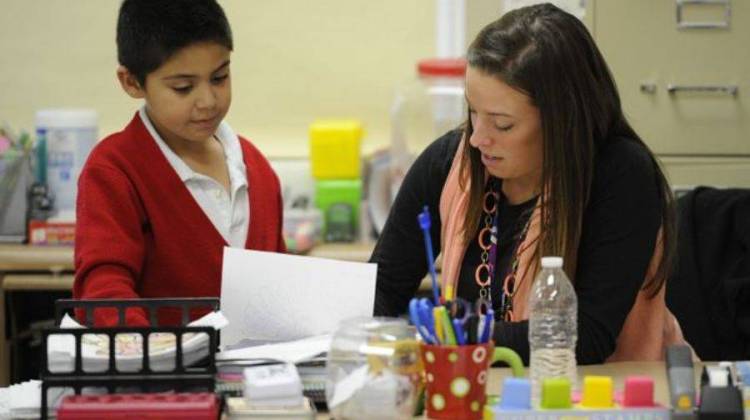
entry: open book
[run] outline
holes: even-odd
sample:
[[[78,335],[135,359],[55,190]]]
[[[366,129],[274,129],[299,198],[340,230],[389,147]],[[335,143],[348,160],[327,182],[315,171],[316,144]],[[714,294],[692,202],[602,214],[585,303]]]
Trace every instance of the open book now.
[[[116,334],[115,341],[115,366],[119,372],[136,372],[142,369],[143,361],[143,335],[130,333]],[[153,371],[166,372],[173,371],[176,366],[176,335],[169,333],[153,333],[147,336],[149,348],[149,364]],[[81,341],[82,369],[87,372],[102,372],[107,370],[109,365],[109,340],[106,334],[92,334],[83,334]],[[75,337],[71,335],[56,334],[49,336],[48,350],[49,371],[56,373],[73,372],[75,359]],[[182,336],[183,365],[188,366],[197,362],[209,354],[209,336],[204,333],[187,333]],[[191,323],[187,326],[211,326],[219,330],[229,323],[220,312],[212,312]],[[60,328],[86,328],[66,314],[61,323]]]

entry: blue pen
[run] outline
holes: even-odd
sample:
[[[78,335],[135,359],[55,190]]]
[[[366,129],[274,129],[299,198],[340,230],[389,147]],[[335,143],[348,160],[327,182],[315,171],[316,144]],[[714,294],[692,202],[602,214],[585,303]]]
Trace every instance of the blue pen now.
[[[421,323],[427,330],[430,337],[431,344],[440,344],[438,337],[435,330],[435,322],[433,314],[433,306],[428,298],[420,298],[418,305],[418,310],[419,318]]]
[[[481,333],[479,339],[480,343],[486,343],[489,341],[494,324],[494,310],[488,310],[486,314],[482,316],[482,321],[481,319],[480,325]]]
[[[437,282],[437,277],[434,263],[434,259],[432,247],[432,243],[430,233],[431,221],[428,206],[424,205],[423,212],[418,215],[418,221],[423,233],[427,258],[428,265],[432,281],[432,287],[434,302],[436,306],[440,305],[439,294],[440,296],[439,289]]]
[[[466,339],[464,331],[460,320],[456,319],[453,319],[452,323],[453,323],[456,340],[458,345],[465,345],[466,343]]]

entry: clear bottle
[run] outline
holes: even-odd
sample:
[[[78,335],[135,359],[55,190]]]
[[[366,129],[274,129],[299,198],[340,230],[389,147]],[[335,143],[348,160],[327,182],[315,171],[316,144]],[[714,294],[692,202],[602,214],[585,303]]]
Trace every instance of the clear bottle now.
[[[417,156],[433,141],[447,132],[458,127],[466,118],[466,108],[464,93],[466,62],[465,58],[434,58],[420,60],[417,65],[418,78],[397,87],[391,111],[391,199],[395,197],[406,173]]]
[[[541,384],[545,378],[560,377],[568,377],[572,388],[577,389],[576,360],[575,352],[577,337],[577,298],[574,288],[563,270],[563,257],[542,257],[542,267],[533,284],[529,302],[529,324],[530,370],[532,385],[532,407],[539,407]]]

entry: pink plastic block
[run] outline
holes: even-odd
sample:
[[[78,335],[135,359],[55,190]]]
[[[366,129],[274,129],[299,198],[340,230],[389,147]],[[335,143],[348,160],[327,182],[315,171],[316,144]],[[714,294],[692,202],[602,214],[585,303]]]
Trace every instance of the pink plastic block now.
[[[625,407],[652,407],[655,405],[653,400],[654,386],[653,378],[646,376],[628,376],[625,381],[622,405]]]

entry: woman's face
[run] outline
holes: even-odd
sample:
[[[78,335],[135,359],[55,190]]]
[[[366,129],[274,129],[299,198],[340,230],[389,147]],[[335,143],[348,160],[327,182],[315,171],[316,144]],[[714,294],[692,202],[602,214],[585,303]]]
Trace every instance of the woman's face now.
[[[543,154],[543,140],[539,110],[533,105],[530,97],[506,84],[496,77],[469,66],[466,75],[466,99],[468,103],[473,132],[469,140],[470,144],[481,152],[482,162],[490,174],[503,180],[504,184],[515,181],[535,189],[540,186]]]

